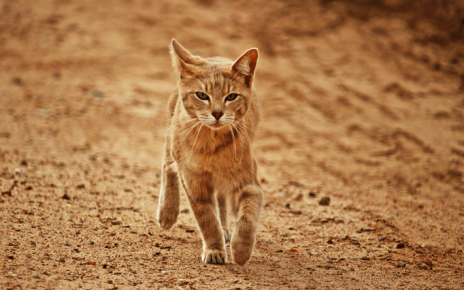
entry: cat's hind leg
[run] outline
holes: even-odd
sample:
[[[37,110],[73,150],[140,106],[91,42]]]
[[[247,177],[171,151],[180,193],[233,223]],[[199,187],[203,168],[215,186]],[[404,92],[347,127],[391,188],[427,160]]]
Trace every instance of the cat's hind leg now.
[[[218,193],[217,198],[220,219],[221,223],[221,227],[223,232],[225,242],[227,245],[230,241],[229,221],[228,216],[228,209],[227,200],[225,195],[221,193]]]
[[[259,223],[259,219],[262,201],[263,201],[263,190],[256,184],[251,184],[242,188],[241,192],[236,195],[234,199],[234,213],[238,215],[232,235],[231,244],[231,252],[235,263],[241,266],[245,265],[251,257],[256,240],[256,233]]]
[[[178,172],[177,171],[177,166],[170,154],[169,145],[169,140],[167,140],[161,175],[161,188],[160,192],[157,216],[157,220],[161,228],[166,229],[170,229],[177,220],[179,213],[180,201]]]

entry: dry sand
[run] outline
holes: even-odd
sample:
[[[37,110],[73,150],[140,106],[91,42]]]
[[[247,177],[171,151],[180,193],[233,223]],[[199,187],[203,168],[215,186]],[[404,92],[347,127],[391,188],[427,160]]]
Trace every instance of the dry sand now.
[[[259,1],[178,1],[2,0],[0,4],[0,289],[164,289],[463,289],[464,259],[464,46],[462,34],[464,24],[431,17],[424,11],[400,5],[405,1]],[[172,71],[167,46],[173,37],[194,53],[206,57],[218,55],[234,59],[251,46],[261,49],[255,84],[261,104],[262,120],[253,146],[266,199],[254,255],[246,267],[201,264],[201,238],[189,206],[183,196],[180,219],[171,231],[161,231],[155,220],[160,178],[161,155],[167,121],[167,98],[175,87],[176,77]],[[318,205],[322,197],[330,197],[330,205]]]

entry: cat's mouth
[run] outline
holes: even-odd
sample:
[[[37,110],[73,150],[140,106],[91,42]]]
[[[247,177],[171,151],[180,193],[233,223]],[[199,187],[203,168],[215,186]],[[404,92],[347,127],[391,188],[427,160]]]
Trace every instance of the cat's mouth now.
[[[218,130],[224,127],[225,125],[219,123],[219,122],[215,122],[217,123],[206,125],[213,130]]]

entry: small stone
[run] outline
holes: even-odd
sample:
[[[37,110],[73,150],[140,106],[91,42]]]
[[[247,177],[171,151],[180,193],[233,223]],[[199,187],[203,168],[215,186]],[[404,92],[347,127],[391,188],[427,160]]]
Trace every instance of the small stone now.
[[[334,244],[334,243],[333,239],[328,239],[327,243],[330,244]]]
[[[284,251],[281,249],[274,251],[278,253],[280,253]]]
[[[324,197],[319,201],[319,205],[328,206],[330,205],[330,197]]]
[[[362,260],[370,260],[370,258],[366,256],[362,257]]]
[[[405,248],[406,244],[402,242],[401,242],[397,244],[396,247],[396,248],[400,249]]]
[[[405,267],[406,265],[407,264],[403,261],[400,261],[397,265],[397,267]]]
[[[134,212],[140,212],[140,208],[136,208],[135,207]]]
[[[39,279],[41,277],[37,274],[32,276],[34,277],[33,278]]]
[[[317,252],[311,252],[310,255],[315,256],[319,255],[319,253]]]
[[[362,228],[363,233],[364,232],[375,231],[377,230],[375,228],[365,227],[366,228]]]
[[[93,91],[93,96],[96,98],[103,98],[104,96],[103,92],[96,90],[97,91]]]
[[[60,262],[64,263],[65,262],[65,258],[63,257],[62,257],[59,259],[59,263]]]
[[[26,160],[22,160],[20,164],[20,165],[25,166],[29,165],[28,164]]]
[[[276,240],[269,239],[268,242],[269,243],[273,244],[278,242],[274,241]]]
[[[426,258],[423,260],[423,264],[424,262],[427,266],[432,267],[433,265],[432,261],[430,259]]]
[[[7,256],[8,259],[13,260],[14,260],[14,256],[9,256],[11,255]]]
[[[66,193],[61,197],[66,200],[70,200],[72,198]]]
[[[290,204],[287,203],[285,206],[285,208],[290,209]]]
[[[432,252],[428,251],[425,251],[425,254],[430,254]]]
[[[309,192],[309,197],[314,198],[316,197],[316,194],[313,192]]]
[[[118,220],[114,220],[116,221],[112,221],[111,224],[114,225],[121,225],[122,223],[122,221]]]
[[[186,209],[181,210],[180,213],[187,214],[185,213],[189,213],[189,209],[186,208]]]
[[[196,231],[192,229],[191,229],[187,229],[186,232],[188,233],[192,233]]]
[[[428,270],[429,269],[427,265],[423,263],[417,267],[419,267],[419,269],[424,270]]]
[[[236,279],[231,282],[233,283],[238,283],[239,281],[240,280]]]
[[[95,243],[96,242],[92,240],[91,242],[90,240],[90,245],[94,245]]]

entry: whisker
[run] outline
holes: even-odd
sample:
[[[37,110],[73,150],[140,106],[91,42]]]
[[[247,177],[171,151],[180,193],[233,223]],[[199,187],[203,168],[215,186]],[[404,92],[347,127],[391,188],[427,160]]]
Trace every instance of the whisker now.
[[[237,131],[237,136],[239,137],[241,145],[240,148],[240,159],[239,164],[240,164],[243,158],[244,152],[243,154],[244,146],[244,140],[243,140],[244,138],[239,135],[243,134],[242,131],[240,131],[238,127],[236,127],[233,123],[232,125]]]
[[[183,134],[182,135],[183,139],[181,141],[181,145],[180,143],[179,147],[182,148],[182,146],[188,137],[191,131],[199,124],[201,123],[199,122],[196,123],[187,129],[185,133]]]
[[[233,138],[234,148],[234,160],[235,160],[237,152],[237,150],[235,140],[235,136],[231,127],[230,126],[229,124],[229,128],[231,132]],[[232,124],[231,124],[232,126],[234,125]]]
[[[184,121],[174,125],[170,125],[174,128],[179,128],[189,123],[190,122],[195,121],[197,120],[191,119],[190,120]]]
[[[195,147],[195,145],[200,132],[201,132],[201,130],[204,124],[202,124],[199,129],[195,139],[194,142],[193,146],[192,147],[192,151]]]

